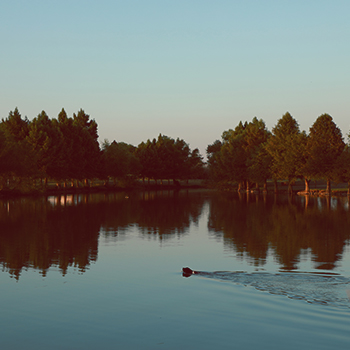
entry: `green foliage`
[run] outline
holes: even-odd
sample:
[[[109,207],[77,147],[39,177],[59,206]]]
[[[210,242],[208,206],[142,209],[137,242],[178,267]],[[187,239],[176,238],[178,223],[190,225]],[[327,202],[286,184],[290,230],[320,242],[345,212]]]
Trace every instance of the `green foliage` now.
[[[222,142],[217,140],[213,144],[208,146],[207,151],[210,174],[213,180],[218,181],[225,181],[243,183],[247,181],[253,181],[259,183],[264,183],[269,176],[269,163],[270,159],[265,150],[264,146],[269,136],[269,133],[264,122],[254,117],[251,123],[241,123],[233,130],[224,131],[222,135]]]
[[[245,140],[243,135],[239,135],[235,137],[231,137],[226,141],[224,142],[222,147],[220,151],[221,166],[227,180],[241,182],[247,180],[247,154],[245,146]]]
[[[63,138],[62,134],[57,126],[47,115],[43,110],[30,124],[28,129],[29,129],[28,135],[26,139],[29,145],[31,145],[32,149],[36,156],[36,166],[38,170],[38,176],[46,178],[48,177],[55,178],[58,174],[57,172],[58,164],[63,162],[62,151]]]
[[[277,180],[286,179],[290,182],[295,179],[301,176],[300,171],[301,170],[303,159],[302,155],[304,150],[299,146],[302,138],[297,121],[287,112],[277,123],[275,127],[272,130],[272,135],[269,139],[266,145],[266,150],[272,159],[271,164],[271,174],[273,179]]]
[[[310,132],[307,144],[306,150],[308,157],[308,161],[310,172],[314,178],[318,178],[333,179],[335,176],[335,166],[345,147],[341,131],[340,130],[333,121],[332,117],[326,113],[317,118],[317,119],[310,129]]]
[[[350,154],[343,141],[341,133],[329,115],[325,114],[319,117],[310,129],[310,135],[300,131],[297,121],[287,111],[272,130],[272,134],[267,130],[264,122],[255,118],[249,123],[240,122],[236,128],[223,132],[221,141],[216,141],[207,147],[208,163],[211,177],[217,182],[221,181],[241,183],[247,182],[247,190],[250,182],[263,183],[269,178],[275,180],[288,180],[289,186],[298,178],[304,178],[307,192],[310,179],[325,178],[330,192],[330,180],[350,180]]]
[[[28,129],[29,125],[29,121],[26,116],[23,120],[21,116],[21,115],[17,107],[16,107],[14,111],[10,111],[9,115],[7,119],[2,119],[2,130],[6,133],[12,136],[13,140],[16,142],[22,142],[28,135],[29,130]]]
[[[8,143],[8,140],[7,140],[4,132],[0,129],[0,174],[10,172],[14,170],[14,166],[13,162],[14,158],[13,150]]]
[[[35,164],[35,153],[33,152],[26,139],[28,132],[28,126],[29,122],[27,118],[23,119],[22,118],[17,108],[12,112],[10,112],[7,119],[2,119],[0,126],[0,171],[1,179],[0,188],[4,187],[17,188],[21,186],[23,178],[33,176],[37,170]]]
[[[350,148],[347,144],[344,148],[343,152],[341,154],[338,158],[336,163],[334,175],[334,180],[340,182],[345,182],[350,183]]]
[[[135,156],[135,147],[127,144],[123,142],[118,143],[114,141],[110,144],[106,139],[103,144],[102,149],[103,155],[102,155],[105,172],[106,176],[124,180],[129,176],[136,177],[139,173],[141,167],[139,159]]]
[[[218,181],[223,178],[222,170],[223,168],[221,164],[220,151],[221,151],[222,143],[220,140],[216,140],[212,144],[208,145],[206,150],[207,156],[207,161],[209,174],[209,178],[213,180],[214,181]]]
[[[234,128],[223,132],[221,141],[217,140],[207,147],[207,167],[204,163],[198,149],[191,150],[188,144],[180,138],[174,139],[161,134],[156,138],[140,143],[137,148],[122,142],[104,142],[101,150],[98,141],[98,127],[96,122],[81,109],[70,118],[63,108],[56,119],[50,119],[44,110],[30,122],[27,117],[23,119],[17,107],[0,124],[0,187],[16,188],[36,178],[54,179],[59,182],[64,181],[113,178],[125,182],[138,177],[157,180],[203,178],[208,174],[215,183],[233,183],[246,184],[248,190],[250,183],[265,184],[267,179],[286,180],[291,184],[296,178],[304,178],[307,186],[308,181],[319,178],[338,181],[350,181],[350,155],[349,146],[345,147],[341,132],[328,114],[321,115],[310,129],[309,135],[300,131],[298,123],[287,111],[269,133],[264,122],[254,117],[251,122],[241,122]]]
[[[204,164],[198,150],[191,151],[188,144],[183,140],[178,138],[175,140],[167,136],[159,134],[158,139],[148,140],[146,143],[142,142],[138,147],[136,152],[141,164],[141,176],[154,179],[186,179],[193,178],[195,174],[199,174],[203,172]]]
[[[61,141],[60,154],[57,156],[60,161],[54,171],[56,175],[55,178],[66,180],[76,179],[80,180],[87,179],[91,179],[102,176],[101,169],[101,153],[98,141],[97,125],[94,120],[89,121],[89,116],[81,109],[77,115],[73,113],[73,118],[69,118],[63,108],[58,116],[58,120],[52,120],[61,135]]]

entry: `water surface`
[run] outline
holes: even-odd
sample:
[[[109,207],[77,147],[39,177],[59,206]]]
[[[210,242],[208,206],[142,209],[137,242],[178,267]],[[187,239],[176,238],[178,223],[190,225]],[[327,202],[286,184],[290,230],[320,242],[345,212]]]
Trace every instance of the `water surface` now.
[[[238,348],[242,349],[269,348],[348,349],[350,345],[350,303],[347,296],[350,274],[350,212],[347,198],[325,198],[242,196],[225,196],[209,191],[156,192],[82,195],[0,201],[0,290],[1,294],[0,349],[156,349],[189,349]],[[185,278],[180,274],[184,265],[206,273]]]

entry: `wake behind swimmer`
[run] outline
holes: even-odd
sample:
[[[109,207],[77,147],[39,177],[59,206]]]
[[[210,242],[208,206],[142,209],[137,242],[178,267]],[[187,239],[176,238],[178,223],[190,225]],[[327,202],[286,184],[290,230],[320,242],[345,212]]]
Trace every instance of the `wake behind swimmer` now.
[[[283,272],[278,273],[258,272],[249,273],[240,271],[233,272],[223,271],[208,272],[192,270],[190,267],[183,267],[182,272],[183,277],[189,277],[193,275],[199,275],[205,278],[214,279],[220,281],[232,282],[241,285],[254,287],[256,290],[268,292],[271,294],[284,295],[291,299],[303,300],[309,303],[327,305],[350,309],[350,279],[335,273]]]

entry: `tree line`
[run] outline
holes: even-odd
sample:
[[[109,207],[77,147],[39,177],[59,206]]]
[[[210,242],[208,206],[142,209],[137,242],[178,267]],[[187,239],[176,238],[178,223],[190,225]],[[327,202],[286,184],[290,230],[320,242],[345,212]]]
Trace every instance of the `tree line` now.
[[[266,190],[268,180],[273,180],[276,192],[278,180],[288,181],[289,191],[295,179],[303,179],[305,183],[305,193],[310,191],[309,185],[311,180],[324,179],[327,183],[327,193],[331,192],[331,181],[350,183],[350,147],[344,142],[341,132],[329,114],[320,115],[310,129],[309,134],[300,130],[298,123],[288,112],[281,117],[270,133],[263,120],[255,118],[250,122],[240,122],[235,128],[223,132],[221,139],[215,141],[207,147],[207,163],[203,163],[203,158],[198,149],[191,150],[188,144],[182,139],[174,139],[161,134],[156,138],[141,142],[137,147],[126,143],[105,140],[100,147],[98,140],[98,124],[81,109],[70,118],[63,108],[56,118],[50,118],[44,110],[30,122],[27,117],[22,118],[18,108],[9,113],[8,117],[0,121],[0,189],[13,188],[20,188],[31,183],[40,184],[41,188],[46,188],[49,180],[54,180],[59,185],[66,186],[69,181],[74,188],[82,185],[89,186],[90,181],[96,179],[127,183],[137,179],[161,181],[172,180],[174,184],[178,184],[178,180],[187,180],[193,178],[209,178],[214,185],[237,186],[239,191],[251,191],[253,185],[256,191],[262,187]]]
[[[116,181],[129,183],[137,178],[160,180],[171,179],[175,183],[181,179],[197,178],[203,176],[204,166],[203,158],[200,154],[198,148],[192,151],[187,143],[179,138],[175,140],[171,138],[160,134],[157,139],[147,140],[136,147],[125,143],[105,140],[101,147],[98,141],[98,125],[92,118],[81,109],[70,118],[63,108],[56,118],[50,118],[44,110],[30,122],[27,117],[22,118],[18,108],[9,113],[8,117],[0,121],[0,189],[11,189],[40,184],[41,188],[46,188],[49,180],[57,182],[58,186],[66,186],[70,182],[72,187],[89,186],[91,180],[98,179],[106,181],[111,178]]]
[[[291,186],[296,179],[303,179],[305,183],[305,193],[310,191],[310,180],[324,179],[327,184],[326,194],[331,192],[331,181],[340,182],[347,182],[350,186],[350,148],[344,141],[340,130],[336,125],[330,115],[326,114],[319,116],[311,127],[308,134],[300,129],[297,121],[287,112],[278,121],[270,133],[267,129],[264,121],[254,118],[251,122],[239,123],[234,130],[232,129],[223,132],[221,140],[217,140],[207,147],[208,165],[211,178],[218,183],[238,183],[238,190],[252,191],[251,186],[255,186],[257,191],[261,185],[265,188],[268,179],[273,180],[275,184],[275,191],[277,191],[277,180],[287,180],[289,191],[291,191]]]

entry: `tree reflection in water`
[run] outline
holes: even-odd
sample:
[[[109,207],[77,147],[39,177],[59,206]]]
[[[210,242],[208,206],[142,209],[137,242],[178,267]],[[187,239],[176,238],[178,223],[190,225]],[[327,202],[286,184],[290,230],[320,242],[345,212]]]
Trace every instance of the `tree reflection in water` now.
[[[346,244],[350,237],[350,214],[347,198],[315,198],[303,197],[242,195],[222,196],[217,195],[210,198],[210,214],[208,222],[208,227],[212,234],[223,238],[225,245],[242,257],[249,256],[254,265],[263,266],[266,262],[267,257],[271,250],[274,257],[284,270],[296,269],[304,254],[311,252],[316,268],[329,270],[333,269],[341,258]]]
[[[127,228],[131,225],[137,225],[144,236],[154,235],[161,240],[185,233],[191,222],[196,223],[201,213],[205,197],[203,192],[192,192],[184,191],[177,192],[169,191],[155,192],[135,193],[128,196],[124,193],[102,194],[94,194],[74,196],[70,195],[65,196],[42,198],[25,198],[6,201],[0,201],[0,262],[5,270],[18,280],[23,269],[32,268],[39,269],[44,276],[52,265],[58,267],[64,276],[67,272],[68,267],[78,268],[80,272],[84,272],[92,262],[97,261],[99,233],[107,237],[125,234]]]
[[[330,199],[320,198],[259,196],[247,195],[224,195],[209,191],[159,191],[159,192],[96,194],[40,198],[25,198],[0,201],[0,261],[4,271],[8,271],[14,278],[18,279],[23,269],[32,268],[38,269],[45,276],[51,266],[58,267],[64,276],[70,267],[76,268],[82,273],[97,259],[99,237],[112,238],[126,236],[130,226],[136,227],[140,233],[140,239],[155,239],[161,242],[167,239],[180,238],[189,233],[189,228],[192,223],[196,224],[201,216],[205,204],[209,203],[210,210],[208,220],[209,235],[213,235],[224,242],[225,249],[234,252],[238,257],[250,259],[255,266],[263,266],[271,253],[283,269],[290,270],[295,269],[305,254],[312,254],[316,268],[330,270],[334,269],[341,258],[350,237],[350,214],[347,198]]]

